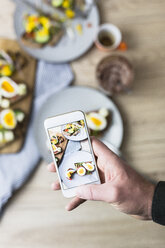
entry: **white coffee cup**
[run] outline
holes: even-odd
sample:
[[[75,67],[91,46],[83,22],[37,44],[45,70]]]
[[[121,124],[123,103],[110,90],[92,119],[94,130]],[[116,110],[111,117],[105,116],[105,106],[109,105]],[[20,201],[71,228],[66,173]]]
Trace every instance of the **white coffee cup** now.
[[[97,31],[96,36],[95,43],[98,49],[102,50],[103,51],[112,51],[116,49],[120,44],[122,39],[122,35],[120,29],[116,26],[112,24],[107,24],[109,23],[100,25]],[[109,34],[109,40],[111,36],[112,40],[113,39],[111,44],[109,45],[106,44],[106,45],[101,42],[101,35],[107,35],[107,39]]]

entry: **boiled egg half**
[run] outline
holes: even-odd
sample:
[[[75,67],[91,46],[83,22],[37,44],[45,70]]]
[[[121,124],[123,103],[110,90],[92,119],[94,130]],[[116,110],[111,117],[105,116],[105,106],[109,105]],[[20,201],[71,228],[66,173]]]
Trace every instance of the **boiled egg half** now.
[[[86,173],[86,169],[85,168],[81,166],[81,168],[80,166],[77,170],[77,174],[80,176],[84,176]]]
[[[95,168],[93,164],[89,162],[85,162],[87,163],[83,163],[83,167],[84,166],[86,170],[91,172],[95,170]]]
[[[70,180],[71,180],[73,175],[76,171],[75,169],[69,168],[66,173],[66,178]]]
[[[93,112],[92,112],[88,114],[87,113],[86,118],[88,127],[93,130],[97,131],[101,131],[105,129],[107,125],[107,121],[106,118],[99,113]]]
[[[18,90],[19,90],[18,86],[13,80],[8,77],[1,77],[0,80],[0,93],[3,97],[10,98],[11,98],[17,95],[18,94]]]
[[[52,144],[52,148],[55,155],[56,154],[61,153],[62,149],[61,147],[57,147],[56,145]]]
[[[0,114],[0,122],[3,127],[7,129],[14,129],[16,127],[17,123],[16,117],[14,111],[10,109],[7,109],[3,110]]]

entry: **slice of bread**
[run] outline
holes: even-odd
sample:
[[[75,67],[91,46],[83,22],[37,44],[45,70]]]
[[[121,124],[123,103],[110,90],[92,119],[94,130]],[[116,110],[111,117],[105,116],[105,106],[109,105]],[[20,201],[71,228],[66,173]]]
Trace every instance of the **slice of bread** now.
[[[25,46],[36,49],[40,49],[44,47],[45,46],[53,46],[57,45],[57,44],[60,40],[62,37],[64,33],[64,31],[62,28],[60,29],[54,34],[53,34],[51,38],[48,42],[44,43],[37,43],[34,39],[29,37],[26,33],[22,33],[24,34],[21,36],[21,41]]]

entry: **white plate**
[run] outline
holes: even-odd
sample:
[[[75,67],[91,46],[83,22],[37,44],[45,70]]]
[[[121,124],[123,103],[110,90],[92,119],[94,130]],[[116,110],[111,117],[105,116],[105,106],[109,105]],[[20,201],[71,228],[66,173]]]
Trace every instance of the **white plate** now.
[[[102,107],[108,108],[112,113],[112,120],[111,124],[102,137],[106,141],[107,141],[117,148],[120,148],[123,138],[123,124],[121,116],[119,111],[117,107],[110,98],[109,98],[102,93],[95,89],[94,88],[78,86],[71,86],[58,93],[51,95],[49,99],[46,100],[45,104],[44,104],[36,117],[34,125],[34,136],[36,137],[36,141],[38,145],[40,152],[44,158],[47,162],[51,162],[52,158],[50,153],[47,148],[46,143],[47,137],[44,128],[44,120],[49,117],[77,110],[81,110],[85,112],[93,111]]]
[[[97,175],[96,170],[92,172],[93,173],[89,175],[79,176],[76,172],[73,176],[73,178],[72,180],[68,180],[66,177],[66,171],[70,168],[71,168],[75,169],[74,164],[74,163],[79,162],[84,162],[93,161],[92,156],[89,152],[83,151],[77,151],[73,153],[65,157],[65,158],[62,162],[59,167],[59,173],[62,180],[65,186],[68,188],[76,187],[81,185],[86,184],[97,181]]]
[[[80,131],[76,136],[72,135],[73,136],[68,136],[63,133],[64,128],[65,130],[66,125],[64,125],[64,127],[63,125],[61,129],[63,134],[68,140],[76,141],[80,141],[86,139],[87,137],[86,131],[84,127],[81,127]]]
[[[86,52],[92,46],[95,39],[97,28],[98,28],[100,19],[98,9],[94,4],[91,10],[87,19],[75,18],[72,23],[72,27],[74,32],[74,39],[69,38],[69,37],[66,33],[57,45],[52,47],[50,46],[45,46],[44,48],[36,49],[30,48],[23,45],[20,40],[21,35],[24,30],[22,23],[24,13],[36,13],[31,7],[27,6],[19,1],[18,2],[17,7],[14,16],[14,25],[17,37],[20,44],[27,53],[36,58],[51,62],[60,63],[71,61],[78,58]],[[82,35],[78,34],[75,28],[77,24],[81,24],[83,29]],[[50,7],[43,5],[46,11],[50,11]],[[34,0],[25,0],[33,3],[34,5]],[[92,26],[89,28],[88,26],[89,22]],[[42,0],[37,0],[40,1]]]

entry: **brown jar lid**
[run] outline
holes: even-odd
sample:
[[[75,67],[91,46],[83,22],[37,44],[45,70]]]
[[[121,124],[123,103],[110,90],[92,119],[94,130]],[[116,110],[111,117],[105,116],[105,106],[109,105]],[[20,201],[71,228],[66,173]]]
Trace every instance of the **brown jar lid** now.
[[[124,91],[128,91],[131,87],[134,77],[134,71],[132,66],[128,59],[123,56],[119,55],[112,55],[104,58],[98,65],[96,71],[96,76],[101,87],[102,88],[110,94],[116,93]]]

